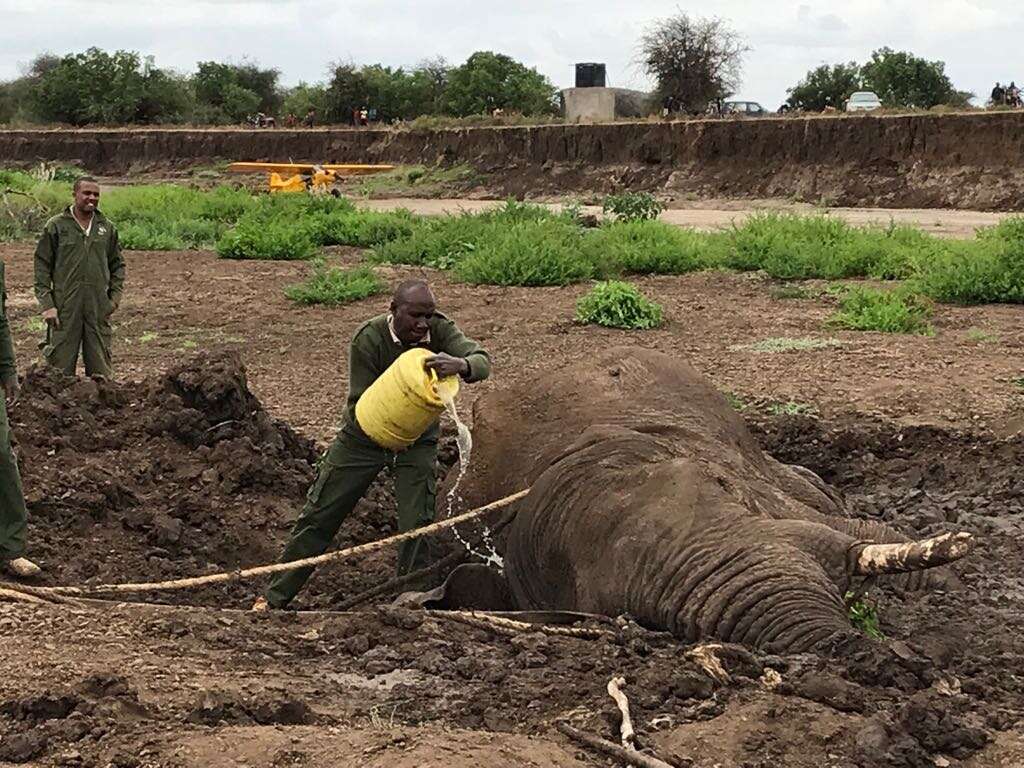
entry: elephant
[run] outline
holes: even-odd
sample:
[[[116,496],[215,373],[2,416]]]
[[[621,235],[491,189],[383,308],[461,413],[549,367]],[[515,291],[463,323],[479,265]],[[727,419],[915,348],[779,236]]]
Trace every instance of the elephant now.
[[[967,554],[974,542],[968,533],[946,534],[922,541],[909,541],[889,526],[846,517],[842,496],[808,469],[779,463],[763,451],[727,399],[688,363],[660,352],[629,347],[610,349],[561,370],[546,370],[527,383],[484,393],[473,406],[474,451],[460,490],[463,505],[477,507],[528,487],[507,530],[503,575],[481,565],[460,566],[438,589],[419,595],[420,606],[578,612],[615,617],[626,613],[643,626],[668,632],[689,642],[713,639],[776,652],[800,652],[863,637],[850,625],[843,595],[858,577],[885,576],[907,589],[952,588],[959,582],[945,565]]]

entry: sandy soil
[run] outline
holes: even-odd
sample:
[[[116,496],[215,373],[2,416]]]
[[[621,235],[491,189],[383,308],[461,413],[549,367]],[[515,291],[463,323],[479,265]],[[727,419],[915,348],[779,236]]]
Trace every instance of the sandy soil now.
[[[767,210],[806,214],[821,213],[840,218],[856,226],[874,225],[887,226],[892,223],[917,227],[931,234],[959,238],[972,238],[978,228],[994,225],[1010,214],[979,211],[944,209],[823,208],[801,203],[789,203],[777,200],[736,201],[711,199],[698,201],[672,201],[660,216],[661,220],[674,225],[705,230],[725,228],[734,223],[739,224],[754,212]],[[428,215],[434,214],[483,211],[502,204],[499,200],[398,198],[365,200],[361,204],[373,210],[391,210],[405,208],[416,213]],[[581,207],[584,213],[600,215],[601,206],[587,205]],[[546,203],[554,207],[560,207],[562,203]]]

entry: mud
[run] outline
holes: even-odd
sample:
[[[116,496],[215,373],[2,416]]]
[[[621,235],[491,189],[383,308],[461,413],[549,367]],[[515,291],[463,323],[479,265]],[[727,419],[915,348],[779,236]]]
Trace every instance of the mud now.
[[[0,156],[13,163],[36,163],[41,159],[79,163],[91,171],[118,174],[158,168],[191,166],[225,159],[257,161],[366,162],[470,165],[486,176],[489,194],[531,196],[560,191],[607,192],[624,189],[662,189],[679,197],[755,197],[788,198],[850,206],[965,208],[995,210],[1016,208],[1024,188],[1024,175],[1017,162],[1024,150],[1023,113],[1003,112],[980,114],[826,117],[783,119],[620,123],[600,125],[557,125],[428,131],[320,129],[316,130],[187,130],[177,129],[42,131],[0,131]]]
[[[536,632],[508,636],[381,604],[359,612],[256,615],[224,609],[244,605],[258,585],[159,597],[191,605],[76,609],[0,604],[0,761],[42,765],[123,766],[441,765],[605,765],[555,732],[551,723],[563,718],[588,731],[615,740],[615,708],[603,689],[611,675],[624,674],[641,745],[676,765],[719,766],[1007,766],[1020,764],[1024,685],[1015,671],[1024,664],[1024,510],[1020,472],[1024,443],[960,431],[899,427],[883,421],[751,417],[748,421],[766,449],[782,461],[806,464],[841,489],[854,515],[887,522],[914,536],[955,528],[975,532],[982,544],[956,568],[967,586],[960,592],[906,596],[868,585],[890,651],[772,656],[729,645],[715,652],[730,676],[725,682],[710,675],[678,641],[624,621],[607,641],[560,638]],[[269,416],[251,393],[237,356],[203,356],[139,383],[98,385],[33,368],[12,414],[32,516],[31,537],[52,583],[168,578],[272,560],[311,473],[315,446]],[[304,606],[329,607],[333,592],[389,576],[393,552],[381,558],[322,569],[303,594]],[[392,526],[392,503],[383,482],[343,529],[341,543],[381,538]]]

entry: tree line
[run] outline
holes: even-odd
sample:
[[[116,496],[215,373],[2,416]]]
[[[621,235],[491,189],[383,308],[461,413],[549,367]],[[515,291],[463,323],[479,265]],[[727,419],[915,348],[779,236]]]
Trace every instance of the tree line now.
[[[442,59],[427,60],[414,68],[339,63],[331,66],[327,82],[282,87],[279,70],[252,63],[198,62],[195,73],[186,75],[156,66],[152,57],[142,57],[138,52],[121,50],[111,53],[94,48],[60,57],[46,54],[36,57],[20,78],[0,84],[0,123],[16,121],[84,125],[192,123],[206,125],[238,124],[255,113],[302,118],[313,109],[318,122],[347,123],[356,109],[374,109],[377,121],[409,120],[424,115],[469,116],[501,110],[531,116],[557,112],[556,89],[545,76],[506,55],[487,51],[474,52],[461,66],[451,66]]]
[[[441,58],[427,60],[412,68],[338,63],[331,66],[325,82],[282,87],[279,70],[252,63],[198,62],[195,73],[186,75],[156,66],[153,59],[132,51],[107,52],[93,47],[84,52],[63,56],[39,55],[20,78],[0,84],[0,122],[22,121],[76,125],[182,123],[210,125],[241,123],[254,113],[301,118],[315,112],[317,122],[349,123],[360,109],[372,110],[377,121],[409,120],[422,116],[462,117],[493,114],[497,109],[533,117],[557,113],[557,90],[546,76],[506,55],[488,51],[475,52],[462,64],[454,67]],[[656,85],[650,104],[651,112],[699,114],[735,94],[741,84],[744,57],[750,50],[741,35],[721,19],[678,14],[652,23],[638,42],[636,61]],[[908,52],[882,47],[873,52],[869,61],[820,65],[787,91],[789,109],[812,111],[841,108],[854,90],[874,90],[886,107],[927,109],[940,105],[967,107],[974,94],[955,89],[941,61],[928,61]]]

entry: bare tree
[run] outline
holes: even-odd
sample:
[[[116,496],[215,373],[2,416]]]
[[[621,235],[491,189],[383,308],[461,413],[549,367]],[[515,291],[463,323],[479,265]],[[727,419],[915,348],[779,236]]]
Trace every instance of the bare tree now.
[[[710,103],[718,102],[735,92],[741,82],[742,58],[749,49],[739,34],[721,19],[696,17],[681,12],[674,16],[655,22],[641,38],[638,62],[645,72],[657,80],[657,97],[670,111],[703,112]]]

